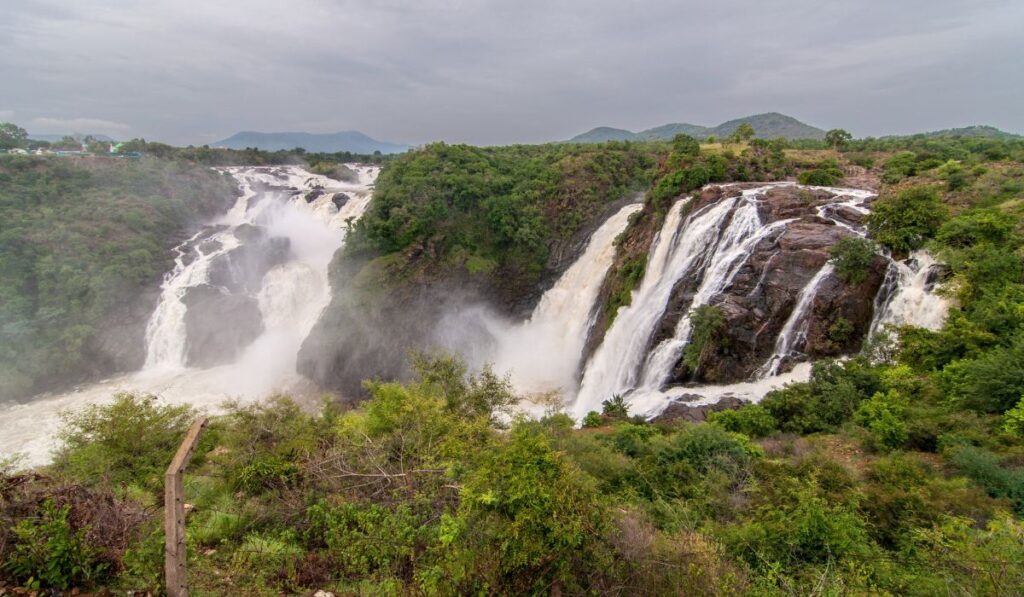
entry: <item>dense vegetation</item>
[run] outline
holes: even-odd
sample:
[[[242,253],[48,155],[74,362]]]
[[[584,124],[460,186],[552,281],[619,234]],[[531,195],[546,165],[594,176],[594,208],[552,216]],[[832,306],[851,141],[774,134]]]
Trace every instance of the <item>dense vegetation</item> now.
[[[357,225],[348,245],[350,253],[395,254],[388,262],[406,277],[413,271],[424,271],[434,276],[461,271],[524,287],[534,285],[547,266],[552,244],[570,238],[589,223],[594,223],[607,205],[647,186],[661,146],[632,143],[614,143],[602,146],[555,145],[484,148],[437,143],[394,159],[377,179],[373,204]]]
[[[0,398],[4,400],[113,370],[99,345],[103,333],[113,332],[111,320],[127,321],[141,294],[171,268],[171,248],[195,220],[215,214],[229,206],[236,192],[230,180],[208,169],[177,161],[148,159],[136,160],[94,160],[13,156],[1,156],[0,161]],[[129,337],[117,337],[116,342],[129,343]]]
[[[869,224],[880,247],[899,253],[927,247],[950,266],[945,286],[955,304],[942,330],[894,329],[848,360],[816,363],[811,380],[774,392],[759,404],[713,414],[706,423],[648,422],[631,418],[623,399],[613,397],[579,429],[553,409],[537,421],[505,416],[516,397],[506,381],[488,371],[472,376],[452,358],[420,357],[411,383],[368,382],[369,401],[348,410],[329,403],[313,414],[281,396],[258,406],[236,406],[213,420],[187,476],[191,583],[194,594],[281,594],[327,589],[343,594],[1017,595],[1024,592],[1024,149],[1017,141],[939,138],[868,142],[844,140],[829,150],[748,145],[702,147],[678,137],[654,170],[646,215],[653,218],[706,172],[718,177],[788,176],[818,169],[876,177],[883,185]],[[50,468],[32,473],[4,472],[0,479],[0,578],[13,585],[151,588],[159,585],[162,552],[160,472],[194,413],[125,394],[108,407],[89,409],[66,420],[63,447]],[[360,231],[360,251],[380,251],[414,260],[433,249],[432,267],[443,267],[462,252],[457,268],[492,261],[494,269],[530,271],[544,256],[529,240],[558,230],[542,209],[560,196],[558,180],[582,150],[569,147],[507,149],[507,161],[488,150],[436,145],[393,162],[380,184],[382,204]],[[878,247],[853,240],[832,253],[840,274],[855,280]],[[718,338],[720,317],[711,309],[699,313],[701,346],[687,356],[695,361]],[[622,192],[634,177],[613,168],[608,188]],[[638,148],[617,145],[598,155],[625,158]],[[493,192],[511,200],[507,212],[487,201]]]

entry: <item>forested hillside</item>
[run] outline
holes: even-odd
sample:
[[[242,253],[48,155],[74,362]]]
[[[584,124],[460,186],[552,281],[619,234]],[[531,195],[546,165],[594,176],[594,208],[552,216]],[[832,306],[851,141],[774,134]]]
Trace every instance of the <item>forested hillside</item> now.
[[[237,193],[230,180],[207,168],[169,160],[93,160],[9,156],[0,158],[0,399],[5,400],[140,366],[143,355],[142,335],[161,277],[173,266],[171,248],[183,239],[192,224],[226,210]]]

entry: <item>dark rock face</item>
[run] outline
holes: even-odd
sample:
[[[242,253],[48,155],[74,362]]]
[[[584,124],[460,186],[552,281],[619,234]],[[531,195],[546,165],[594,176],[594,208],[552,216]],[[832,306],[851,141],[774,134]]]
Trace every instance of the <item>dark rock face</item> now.
[[[235,232],[236,237],[241,241],[241,245],[214,258],[210,263],[209,280],[212,285],[222,287],[231,292],[255,293],[260,289],[263,276],[272,268],[288,260],[290,252],[290,240],[283,237],[269,237],[261,227],[246,224],[238,227]]]
[[[747,404],[744,400],[731,396],[725,396],[716,403],[701,405],[693,405],[687,403],[703,397],[695,395],[684,394],[670,403],[662,413],[652,418],[651,423],[670,423],[682,421],[696,423],[705,421],[710,413],[737,409]]]
[[[339,192],[332,195],[331,201],[339,211],[350,199],[349,195]]]
[[[185,322],[188,341],[186,348],[186,363],[190,366],[209,367],[234,361],[244,348],[259,336],[264,328],[258,304],[255,299],[239,294],[233,294],[209,284],[203,284],[189,289],[183,299],[186,306]]]
[[[780,187],[768,191],[759,210],[765,224],[782,219],[800,218],[782,228],[780,234],[767,237],[760,242],[728,286],[710,302],[722,311],[726,320],[726,339],[719,348],[703,359],[698,371],[688,371],[681,362],[675,367],[674,383],[692,380],[719,383],[740,381],[748,378],[772,355],[777,338],[795,307],[802,291],[829,259],[829,250],[839,240],[854,233],[830,220],[817,216],[817,207],[831,201],[831,194],[824,191]],[[822,279],[813,298],[807,320],[807,341],[796,348],[808,358],[843,354],[857,349],[868,330],[873,314],[873,299],[884,279],[887,261],[879,255],[873,262],[866,280],[856,285],[848,284],[833,273]],[[840,207],[843,220],[854,221],[856,211]]]

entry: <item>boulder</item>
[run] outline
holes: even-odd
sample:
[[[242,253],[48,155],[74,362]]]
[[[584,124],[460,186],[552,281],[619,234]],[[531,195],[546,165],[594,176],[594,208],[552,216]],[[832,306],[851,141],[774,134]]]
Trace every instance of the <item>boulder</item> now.
[[[694,423],[705,421],[710,413],[728,410],[739,409],[748,402],[734,396],[725,396],[715,403],[698,405],[688,403],[703,398],[702,396],[693,394],[685,394],[672,400],[662,412],[651,419],[651,423],[672,423],[682,421]]]

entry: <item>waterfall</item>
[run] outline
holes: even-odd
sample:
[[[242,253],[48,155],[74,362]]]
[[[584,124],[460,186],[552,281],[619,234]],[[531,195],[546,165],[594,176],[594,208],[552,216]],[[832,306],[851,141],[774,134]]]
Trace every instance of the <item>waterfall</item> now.
[[[275,391],[310,393],[316,391],[295,370],[298,349],[331,297],[327,268],[334,253],[343,245],[349,222],[360,217],[369,205],[378,167],[355,165],[356,181],[341,182],[291,166],[226,168],[222,170],[235,178],[242,193],[228,212],[174,249],[174,267],[164,278],[158,303],[146,327],[146,363],[141,371],[56,395],[0,409],[0,454],[25,453],[27,466],[47,463],[60,411],[79,409],[87,405],[109,402],[117,391],[137,391],[157,394],[165,403],[190,405],[215,411],[228,397],[257,400]],[[234,283],[233,293],[250,302],[262,323],[260,333],[229,362],[209,367],[190,366],[185,360],[189,341],[186,322],[188,292],[223,283]],[[217,263],[233,251],[250,250],[258,259],[266,248],[276,251],[270,260],[245,281],[215,279]],[[254,273],[231,262],[219,276]],[[212,334],[230,334],[231,321],[216,322]]]
[[[937,291],[939,284],[941,267],[931,254],[924,250],[917,250],[912,253],[909,258],[903,261],[890,260],[886,276],[875,302],[875,314],[868,335],[873,336],[886,325],[910,325],[935,330],[942,326],[949,308],[949,301]]]
[[[571,394],[575,389],[580,358],[590,330],[594,322],[595,307],[601,287],[615,256],[615,239],[626,229],[630,216],[642,210],[641,202],[622,207],[593,232],[584,250],[576,260],[542,296],[528,320],[521,323],[509,323],[483,309],[474,309],[445,320],[439,328],[456,331],[441,342],[465,354],[474,353],[476,357],[475,366],[490,361],[498,372],[510,374],[517,389],[529,393],[553,391]],[[471,329],[483,329],[484,340],[477,338],[459,348],[460,341]]]
[[[635,291],[630,305],[620,310],[604,341],[587,364],[573,412],[578,418],[600,407],[600,403],[614,395],[638,389],[656,390],[667,378],[691,334],[689,308],[705,304],[725,288],[746,260],[755,245],[787,224],[791,220],[782,220],[763,227],[758,214],[757,199],[769,186],[750,189],[697,210],[680,223],[679,215],[686,199],[674,204],[652,248],[650,264],[639,289]],[[684,279],[699,280],[698,288],[678,323],[673,337],[661,343],[647,356],[649,340],[668,305],[669,299],[678,282]]]
[[[788,318],[777,338],[773,354],[757,373],[760,378],[778,375],[785,358],[792,356],[794,352],[798,350],[806,340],[810,321],[808,317],[813,300],[822,281],[834,272],[834,266],[830,263],[826,263],[815,275],[801,291],[795,307]]]
[[[768,189],[793,183],[779,183],[746,190],[703,207],[684,219],[679,216],[688,199],[675,203],[650,249],[649,266],[639,288],[633,292],[631,305],[620,309],[603,342],[586,365],[572,411],[577,420],[590,411],[601,409],[601,402],[617,394],[626,395],[635,414],[654,414],[673,398],[691,392],[707,398],[732,394],[758,399],[768,390],[809,375],[809,366],[799,365],[787,374],[780,374],[784,358],[798,356],[806,341],[813,301],[824,281],[834,274],[833,266],[826,262],[802,287],[775,342],[773,354],[757,372],[755,381],[717,386],[664,388],[692,333],[690,311],[697,306],[709,304],[724,293],[760,242],[785,232],[787,226],[798,218],[780,219],[765,225],[758,215],[758,202]],[[899,322],[938,327],[946,313],[943,300],[934,293],[934,262],[925,254],[917,254],[905,263],[894,262],[890,265],[888,290],[879,291],[874,328],[887,323]],[[814,209],[817,216],[863,237],[867,233],[860,221],[869,211],[866,203],[875,193],[854,189],[807,187],[833,194],[832,199]],[[672,296],[683,282],[696,290],[685,305],[671,337],[650,348],[651,337],[666,314]]]

